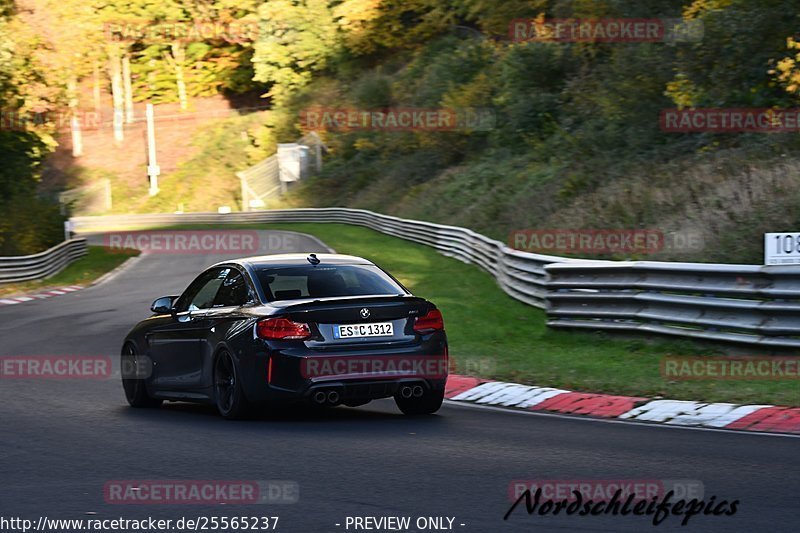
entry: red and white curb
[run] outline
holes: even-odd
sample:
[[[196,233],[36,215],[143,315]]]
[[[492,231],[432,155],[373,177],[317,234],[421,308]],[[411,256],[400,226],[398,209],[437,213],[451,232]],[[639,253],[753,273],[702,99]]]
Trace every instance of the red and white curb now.
[[[484,380],[467,376],[451,375],[447,383],[445,396],[448,400],[500,407],[566,414],[585,415],[593,417],[665,424],[675,426],[688,426],[776,433],[800,434],[800,408],[765,405],[739,405],[728,403],[709,403],[574,392],[555,388],[529,386],[511,383]]]
[[[44,299],[62,295],[82,289],[84,287],[80,285],[72,285],[69,286],[52,289],[39,293],[6,298],[0,298],[0,305],[13,305],[31,301]]]

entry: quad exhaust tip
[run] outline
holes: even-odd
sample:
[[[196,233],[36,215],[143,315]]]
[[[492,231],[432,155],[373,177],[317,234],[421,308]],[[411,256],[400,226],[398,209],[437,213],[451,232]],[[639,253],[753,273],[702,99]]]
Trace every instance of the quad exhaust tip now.
[[[313,399],[316,403],[321,405],[325,403],[327,397],[324,391],[318,391],[314,394]]]
[[[411,385],[401,386],[400,392],[401,398],[408,399],[412,397],[418,398],[422,397],[424,393],[424,389],[421,385],[417,385],[409,386]]]
[[[341,394],[336,390],[318,390],[313,394],[312,399],[316,404],[321,405],[338,405],[341,401]]]
[[[334,389],[335,390],[318,390],[313,394],[312,398],[315,403],[319,405],[331,405],[333,406],[341,404],[341,396],[340,392]],[[405,399],[416,398],[421,398],[424,394],[424,388],[420,385],[405,385],[401,387],[399,392],[401,397]]]

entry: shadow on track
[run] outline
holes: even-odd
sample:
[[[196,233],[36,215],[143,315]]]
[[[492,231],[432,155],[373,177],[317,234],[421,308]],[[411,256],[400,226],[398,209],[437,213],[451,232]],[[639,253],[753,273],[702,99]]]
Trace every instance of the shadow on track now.
[[[166,402],[158,409],[135,409],[125,406],[115,409],[115,414],[133,420],[153,422],[158,421],[190,421],[194,423],[204,420],[239,427],[247,425],[269,427],[279,424],[284,427],[289,427],[294,424],[303,425],[310,423],[316,425],[334,423],[350,423],[367,422],[371,424],[383,422],[380,426],[385,429],[387,422],[396,427],[419,426],[436,427],[445,419],[440,415],[410,417],[397,412],[389,412],[385,408],[393,404],[386,402],[357,408],[343,407],[325,408],[297,405],[281,405],[274,407],[272,411],[257,412],[250,419],[239,421],[227,421],[220,416],[214,406],[181,402]],[[375,410],[379,405],[382,410]]]

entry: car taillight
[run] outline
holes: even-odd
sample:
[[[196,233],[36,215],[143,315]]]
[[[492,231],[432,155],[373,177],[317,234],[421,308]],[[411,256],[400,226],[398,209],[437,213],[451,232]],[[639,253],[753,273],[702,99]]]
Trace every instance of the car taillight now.
[[[308,324],[295,322],[285,318],[270,318],[258,322],[256,326],[256,333],[259,338],[271,340],[300,340],[305,339],[311,336],[311,332]]]
[[[443,330],[444,328],[443,318],[441,312],[437,309],[433,309],[423,316],[416,318],[413,327],[414,331],[418,333],[428,333],[437,330]]]

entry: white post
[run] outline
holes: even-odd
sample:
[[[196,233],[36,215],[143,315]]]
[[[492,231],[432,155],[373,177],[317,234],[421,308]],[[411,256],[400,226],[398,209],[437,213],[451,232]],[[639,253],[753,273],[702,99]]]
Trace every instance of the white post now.
[[[154,196],[159,192],[158,183],[158,176],[160,173],[160,169],[157,163],[155,138],[154,129],[154,114],[153,105],[149,103],[146,106],[147,138],[148,142],[148,164],[147,171],[149,178],[150,185],[149,190],[149,195]]]
[[[113,208],[112,199],[112,193],[110,181],[109,179],[104,179],[104,194],[105,210],[109,211]]]
[[[109,57],[112,86],[112,96],[114,112],[113,113],[113,126],[115,142],[120,145],[124,140],[123,122],[124,120],[124,100],[122,79],[119,53],[115,51]]]
[[[130,63],[130,58],[126,53],[122,58],[122,66],[123,88],[124,96],[125,118],[125,123],[133,123],[134,119],[134,112],[132,92],[132,85]]]
[[[81,136],[80,123],[77,117],[78,107],[77,79],[74,75],[70,75],[67,84],[67,89],[69,101],[70,123],[72,142],[72,153],[73,157],[80,157],[83,153],[82,138]]]
[[[83,155],[83,151],[82,138],[80,128],[80,122],[78,118],[73,115],[70,120],[71,127],[72,141],[72,153],[73,157],[79,157]]]

